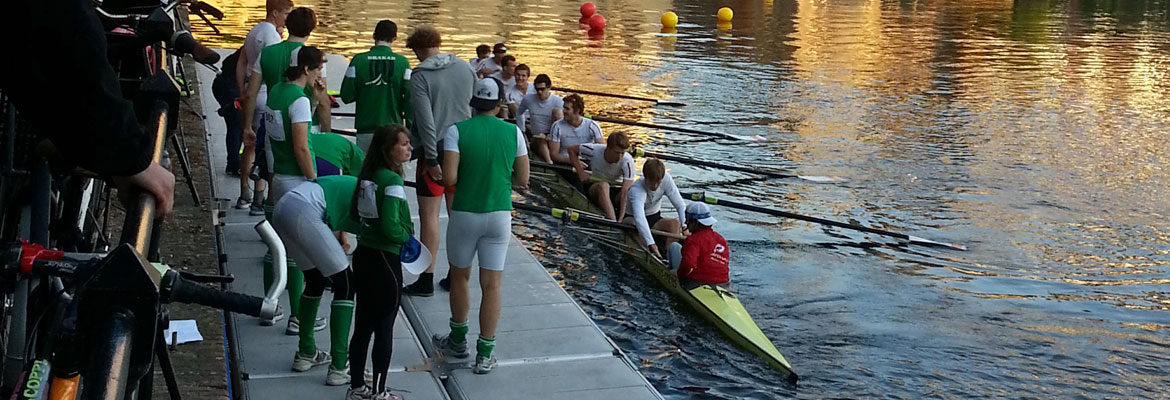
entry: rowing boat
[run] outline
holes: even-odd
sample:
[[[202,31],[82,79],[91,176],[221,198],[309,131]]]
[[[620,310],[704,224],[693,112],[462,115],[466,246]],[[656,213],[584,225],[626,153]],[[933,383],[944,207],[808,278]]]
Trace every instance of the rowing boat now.
[[[650,274],[673,295],[710,322],[736,344],[767,361],[769,365],[784,374],[791,383],[799,378],[790,364],[757,325],[735,294],[727,288],[715,285],[704,285],[688,291],[680,284],[676,274],[667,267],[665,263],[641,247],[638,241],[627,229],[622,245],[624,253]],[[600,210],[589,202],[588,198],[552,167],[533,162],[532,167],[533,175],[554,198],[549,201],[560,202],[575,210],[595,214],[601,214]]]

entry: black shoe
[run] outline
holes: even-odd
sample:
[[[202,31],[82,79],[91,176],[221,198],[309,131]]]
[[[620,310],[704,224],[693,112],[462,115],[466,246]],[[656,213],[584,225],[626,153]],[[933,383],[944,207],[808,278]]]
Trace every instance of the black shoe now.
[[[238,166],[234,168],[230,166],[225,169],[225,173],[230,176],[237,177],[240,175]]]
[[[423,282],[417,281],[403,288],[403,294],[411,296],[420,297],[430,297],[434,295],[434,290],[433,286],[424,284]]]
[[[446,291],[450,292],[450,281],[449,277],[445,277],[439,281],[439,287],[445,291]]]

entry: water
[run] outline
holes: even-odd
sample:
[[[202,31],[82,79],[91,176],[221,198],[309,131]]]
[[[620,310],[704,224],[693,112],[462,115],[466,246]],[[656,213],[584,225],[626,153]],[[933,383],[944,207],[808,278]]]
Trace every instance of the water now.
[[[401,39],[418,23],[436,24],[445,35],[444,49],[468,58],[477,44],[506,40],[519,61],[553,77],[554,84],[685,102],[681,109],[587,96],[589,113],[766,138],[765,142],[702,141],[701,136],[622,128],[649,149],[704,159],[846,178],[843,184],[819,184],[788,180],[741,181],[749,176],[667,163],[681,185],[756,204],[968,245],[970,252],[897,245],[888,238],[718,208],[719,230],[731,241],[734,283],[747,308],[803,377],[792,387],[752,356],[732,346],[621,258],[576,232],[538,217],[522,217],[517,231],[592,316],[629,353],[660,391],[672,398],[896,397],[901,398],[1170,398],[1170,267],[1168,91],[1165,73],[1170,65],[1170,1],[718,1],[598,1],[598,7],[610,23],[603,37],[594,41],[579,27],[576,1],[308,1],[322,20],[310,42],[349,56],[366,48],[376,19],[391,18],[402,27]],[[261,1],[217,1],[229,14],[219,46],[237,45],[249,27],[262,17]],[[675,34],[660,33],[658,15],[673,8],[682,20]],[[714,13],[722,5],[736,10],[732,27],[716,27]]]

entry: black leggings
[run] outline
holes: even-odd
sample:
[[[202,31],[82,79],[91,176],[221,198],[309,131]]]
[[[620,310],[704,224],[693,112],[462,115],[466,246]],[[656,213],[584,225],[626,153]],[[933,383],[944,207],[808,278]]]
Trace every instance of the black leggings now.
[[[402,283],[402,269],[399,255],[359,245],[353,255],[353,268],[356,281],[357,299],[355,306],[355,326],[350,344],[351,378],[351,387],[358,388],[365,384],[363,375],[371,334],[374,339],[372,355],[374,378],[373,388],[376,394],[384,391],[393,348],[393,328],[400,304]]]
[[[328,277],[323,276],[319,270],[314,268],[303,272],[305,284],[303,295],[311,297],[321,297],[328,282],[333,293],[333,300],[353,300],[355,296],[355,289],[353,283],[355,280],[353,269],[349,268]]]

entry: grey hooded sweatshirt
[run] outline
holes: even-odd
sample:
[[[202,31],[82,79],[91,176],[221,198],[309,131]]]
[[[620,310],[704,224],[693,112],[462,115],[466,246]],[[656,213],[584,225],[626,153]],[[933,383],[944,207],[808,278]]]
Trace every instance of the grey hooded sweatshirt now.
[[[438,160],[439,151],[437,143],[448,128],[457,122],[470,118],[472,114],[470,104],[476,78],[476,74],[468,63],[452,54],[441,53],[428,58],[413,69],[410,78],[410,92],[414,118],[414,129],[412,133],[412,146],[422,149],[425,160]],[[420,166],[427,165],[420,159]]]

